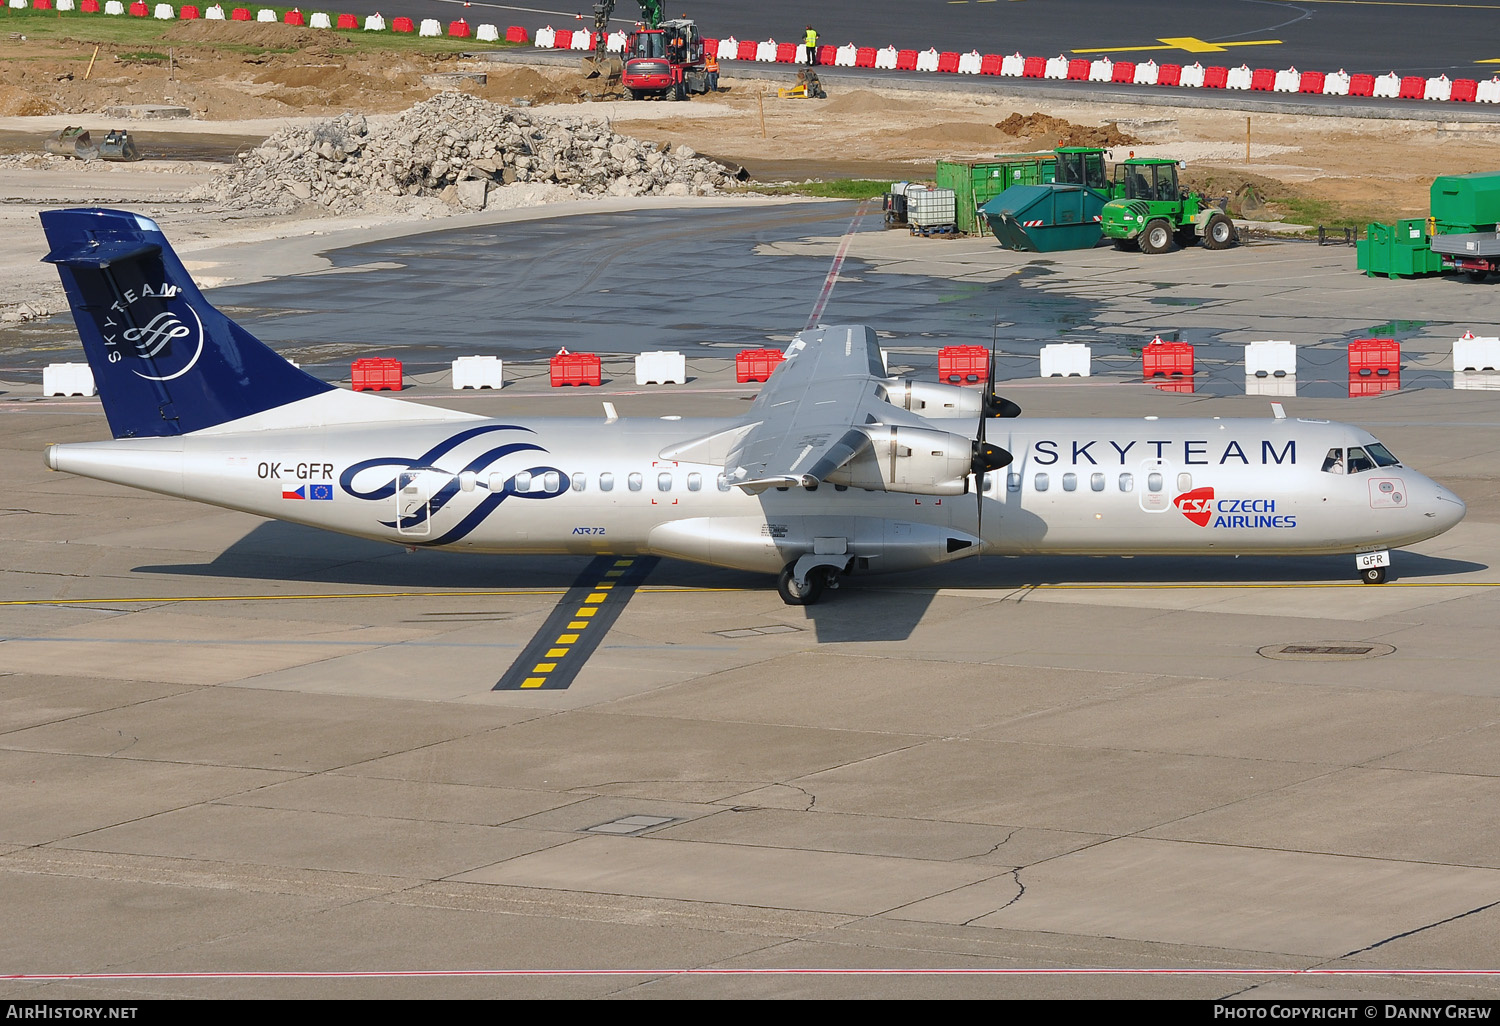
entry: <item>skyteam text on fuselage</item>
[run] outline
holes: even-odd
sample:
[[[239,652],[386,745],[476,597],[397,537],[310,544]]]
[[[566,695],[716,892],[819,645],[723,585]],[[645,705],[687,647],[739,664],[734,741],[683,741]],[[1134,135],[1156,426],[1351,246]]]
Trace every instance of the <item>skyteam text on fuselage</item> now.
[[[543,418],[487,418],[334,387],[292,366],[205,301],[153,220],[119,210],[73,209],[42,213],[44,226],[114,438],[48,447],[45,461],[53,469],[399,545],[497,553],[650,554],[773,574],[787,603],[809,603],[847,574],[910,570],[980,554],[1353,554],[1363,580],[1383,582],[1391,548],[1436,536],[1462,520],[1464,504],[1447,489],[1406,466],[1366,431],[1347,424],[1291,419],[1017,419],[1018,407],[991,392],[886,376],[873,330],[860,325],[802,331],[747,412],[720,419]]]

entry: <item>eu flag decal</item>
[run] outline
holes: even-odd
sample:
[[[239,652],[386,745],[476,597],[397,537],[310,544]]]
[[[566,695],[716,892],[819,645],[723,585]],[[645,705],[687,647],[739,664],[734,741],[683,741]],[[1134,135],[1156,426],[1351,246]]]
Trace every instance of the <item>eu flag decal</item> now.
[[[333,485],[330,483],[314,484],[306,486],[308,494],[307,496],[309,500],[331,501],[333,498]]]

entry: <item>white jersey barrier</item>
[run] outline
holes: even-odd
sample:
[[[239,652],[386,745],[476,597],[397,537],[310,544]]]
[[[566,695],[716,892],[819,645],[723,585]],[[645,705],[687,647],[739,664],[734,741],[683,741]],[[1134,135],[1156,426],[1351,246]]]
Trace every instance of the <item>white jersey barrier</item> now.
[[[1276,92],[1298,93],[1300,89],[1301,83],[1301,73],[1294,67],[1277,71],[1272,89]]]
[[[874,67],[877,69],[892,70],[896,68],[899,52],[893,45],[877,51]]]
[[[45,366],[43,374],[42,394],[46,396],[63,395],[92,396],[96,394],[95,382],[89,365],[85,363],[56,363]]]
[[[171,4],[165,3],[157,3],[153,9],[153,18],[156,20],[173,20],[176,16],[175,11]]]
[[[836,49],[834,62],[835,66],[844,67],[855,67],[857,59],[857,48],[853,43],[849,43]]]
[[[663,384],[671,383],[686,384],[685,356],[681,352],[671,351],[653,351],[640,353],[635,360],[635,380],[637,385],[656,383]]]
[[[939,59],[939,53],[934,49],[930,49],[919,53],[915,70],[920,71],[936,72],[938,67]]]
[[[731,36],[720,40],[716,56],[719,61],[733,60],[737,59],[738,44],[738,40]]]
[[[497,25],[486,23],[478,26],[476,30],[476,40],[483,42],[494,42],[499,41],[500,35]]]
[[[1094,82],[1108,82],[1112,80],[1113,72],[1113,62],[1107,58],[1100,58],[1093,61],[1090,66],[1089,81]]]
[[[1192,65],[1183,67],[1179,82],[1181,86],[1193,88],[1203,88],[1205,78],[1205,70],[1201,63],[1196,62]]]
[[[552,27],[548,26],[537,30],[533,40],[535,48],[552,48],[556,40],[556,32]],[[368,20],[366,26],[368,29]]]
[[[1451,81],[1445,74],[1427,79],[1424,92],[1424,99],[1428,100],[1447,101],[1451,100]]]
[[[1265,340],[1246,343],[1244,357],[1246,377],[1294,377],[1296,373],[1296,347],[1289,341]]]
[[[976,50],[965,54],[960,57],[957,69],[957,73],[976,75],[981,73],[983,57]]]
[[[606,51],[612,53],[621,53],[624,51],[627,39],[627,35],[622,31],[617,31],[612,33],[607,37],[606,44]],[[716,52],[713,56],[717,56]]]
[[[225,15],[221,5],[215,4],[207,9],[204,13],[205,20],[225,20]]]
[[[1458,371],[1500,371],[1500,337],[1477,337],[1467,332],[1464,336],[1454,343],[1452,352],[1453,358],[1453,370]]]
[[[503,388],[503,363],[499,357],[491,356],[468,356],[454,359],[452,363],[452,386],[454,390],[470,389]]]
[[[1156,85],[1158,81],[1159,67],[1152,59],[1136,65],[1134,77],[1134,84],[1141,85]]]
[[[104,11],[106,15],[124,15],[124,7],[121,0],[106,0]]]
[[[419,25],[419,36],[424,37],[436,37],[442,35],[442,29],[440,23],[435,19],[423,19]]]
[[[1349,90],[1350,76],[1341,68],[1340,71],[1326,75],[1323,90],[1324,95],[1346,96]]]
[[[1376,78],[1372,95],[1377,98],[1398,98],[1400,90],[1400,77],[1392,72]]]
[[[277,14],[274,10],[265,8],[257,10],[256,21],[260,23],[275,23],[279,21]]]
[[[1239,67],[1228,70],[1225,88],[1233,90],[1249,90],[1253,80],[1253,72],[1244,64]]]
[[[1064,56],[1058,56],[1047,60],[1044,70],[1044,79],[1066,80],[1068,71],[1068,59]]]
[[[772,64],[776,61],[777,45],[774,40],[760,41],[757,45],[755,61]]]
[[[1480,102],[1500,103],[1500,74],[1489,80],[1478,82],[1476,93],[1476,100]]]
[[[1041,377],[1060,376],[1090,377],[1091,349],[1087,344],[1077,343],[1053,343],[1042,347],[1040,353],[1040,373]]]
[[[1018,53],[1002,57],[1001,65],[1001,75],[1005,77],[1023,77],[1024,73],[1025,57]]]

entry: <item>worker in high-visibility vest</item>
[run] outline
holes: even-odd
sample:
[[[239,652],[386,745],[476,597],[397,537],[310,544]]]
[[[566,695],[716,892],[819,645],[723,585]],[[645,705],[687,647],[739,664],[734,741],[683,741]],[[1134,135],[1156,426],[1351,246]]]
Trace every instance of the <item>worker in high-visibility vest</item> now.
[[[706,55],[705,71],[708,91],[716,93],[718,90],[719,66],[716,54],[709,50]]]
[[[805,44],[809,65],[818,65],[817,45],[818,47],[818,34],[811,25],[808,25],[805,34]]]

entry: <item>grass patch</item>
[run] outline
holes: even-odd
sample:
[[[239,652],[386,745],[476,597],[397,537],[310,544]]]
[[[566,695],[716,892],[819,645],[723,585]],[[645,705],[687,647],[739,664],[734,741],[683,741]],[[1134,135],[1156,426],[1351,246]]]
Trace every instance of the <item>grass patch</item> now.
[[[155,51],[120,52],[115,55],[118,60],[127,63],[160,63],[168,60],[168,54]]]
[[[861,179],[837,179],[828,181],[813,181],[772,185],[751,183],[749,187],[750,191],[771,195],[794,195],[846,199],[869,199],[884,195],[890,190],[890,182]]]
[[[1399,218],[1426,216],[1424,211],[1410,213],[1359,203],[1343,203],[1318,199],[1290,196],[1266,199],[1266,205],[1287,222],[1340,230],[1352,227],[1361,236],[1368,224],[1373,221],[1392,224]]]

